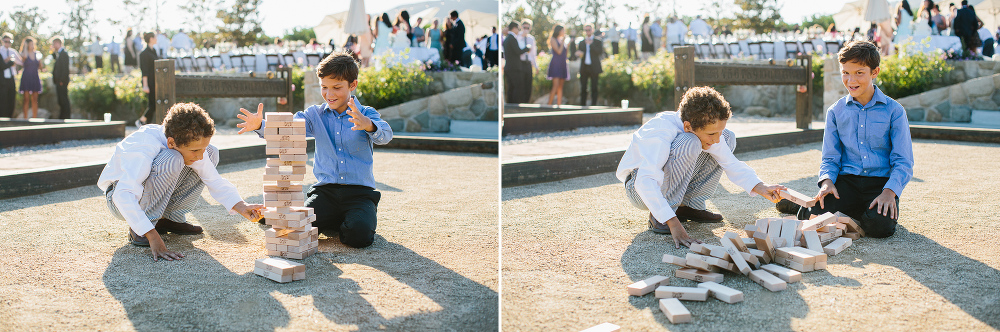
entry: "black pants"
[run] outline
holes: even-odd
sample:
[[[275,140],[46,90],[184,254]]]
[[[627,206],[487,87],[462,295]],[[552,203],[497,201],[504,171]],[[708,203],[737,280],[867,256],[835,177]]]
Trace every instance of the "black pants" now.
[[[58,104],[60,108],[59,119],[69,119],[71,116],[71,108],[70,101],[68,95],[68,83],[64,84],[56,83],[56,90],[57,94]]]
[[[995,43],[993,38],[989,38],[983,42],[981,54],[986,57],[991,57],[993,56],[995,52],[994,47],[994,43]]]
[[[843,174],[838,176],[837,180],[834,184],[841,199],[836,198],[831,193],[823,198],[824,208],[820,208],[819,203],[807,212],[816,215],[828,212],[841,212],[858,221],[860,226],[865,232],[867,237],[882,238],[893,236],[898,219],[888,217],[879,213],[877,207],[869,209],[869,205],[881,194],[885,185],[889,178],[885,177],[871,177]],[[899,197],[895,197],[898,214]],[[805,209],[801,208],[799,214],[801,218]]]
[[[156,119],[155,118],[156,107],[155,96],[155,87],[150,86],[150,90],[147,94],[147,108],[144,114],[146,118],[146,123],[155,123]]]
[[[367,186],[328,184],[320,186],[313,186],[309,192],[305,203],[307,207],[313,208],[317,218],[314,224],[321,232],[328,235],[339,232],[339,239],[344,244],[356,248],[361,248],[369,246],[373,243],[377,222],[377,207],[381,197],[381,193]]]
[[[633,59],[638,59],[638,54],[635,41],[631,40],[630,39],[627,43],[626,57],[629,57]]]
[[[103,68],[103,56],[99,55],[95,55],[94,57],[95,61],[95,68],[99,69]]]
[[[619,43],[617,42],[611,42],[612,48],[612,53],[613,55],[617,55],[619,52]]]
[[[598,83],[599,73],[593,73],[589,71],[580,70],[580,82],[581,86],[580,103],[581,106],[586,106],[587,91],[588,80],[590,85],[591,95],[591,106],[596,106],[597,99],[598,93]]]
[[[2,73],[0,73],[0,117],[5,117],[9,118],[13,116],[13,111],[15,107],[17,92],[16,93],[15,79],[6,79],[2,77]]]
[[[505,87],[507,102],[512,103],[526,103],[529,96],[524,96],[524,91],[522,86],[524,78],[528,74],[519,71],[504,72]]]
[[[521,95],[524,103],[532,103],[531,97],[532,95],[532,90],[533,76],[534,70],[529,61],[525,63],[529,66],[529,71],[523,74],[521,78],[520,88],[522,89]]]
[[[490,68],[499,64],[498,63],[499,54],[498,50],[487,50],[485,54],[485,58],[484,60],[486,61],[485,68]]]
[[[109,68],[115,73],[120,73],[121,69],[119,60],[119,56],[115,54],[111,54],[109,59],[110,65],[109,63]]]

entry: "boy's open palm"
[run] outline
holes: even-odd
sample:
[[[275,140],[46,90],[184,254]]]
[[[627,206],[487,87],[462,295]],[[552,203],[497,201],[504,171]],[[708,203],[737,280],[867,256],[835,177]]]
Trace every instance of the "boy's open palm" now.
[[[262,123],[263,117],[263,110],[264,106],[263,103],[260,103],[256,113],[250,113],[248,110],[241,108],[240,111],[243,114],[237,114],[237,117],[242,120],[244,120],[244,123],[237,124],[237,127],[241,128],[238,134],[260,129]]]
[[[350,129],[355,130],[363,130],[371,132],[375,131],[376,129],[370,118],[361,113],[356,107],[355,101],[355,97],[352,96],[348,104],[347,114],[351,117],[350,122],[354,123],[354,126]]]
[[[824,204],[824,200],[825,196],[829,194],[833,194],[836,199],[840,199],[838,191],[833,183],[831,179],[825,179],[822,184],[819,193],[815,196],[820,205],[820,208],[825,208]]]

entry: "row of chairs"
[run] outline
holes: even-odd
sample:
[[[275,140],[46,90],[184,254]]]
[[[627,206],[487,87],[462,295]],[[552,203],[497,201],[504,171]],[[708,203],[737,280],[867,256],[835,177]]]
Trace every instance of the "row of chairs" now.
[[[245,54],[241,55],[231,55],[227,58],[219,55],[207,56],[191,56],[174,58],[176,61],[177,70],[184,73],[203,72],[209,72],[226,69],[236,69],[237,71],[244,72],[254,71],[256,67],[257,56],[253,54]],[[321,59],[325,58],[326,54],[309,54],[299,53],[297,57],[293,52],[292,54],[269,54],[265,55],[268,71],[276,71],[278,67],[283,66],[294,66],[292,65],[315,67],[320,63]]]
[[[705,59],[729,59],[748,56],[757,59],[764,59],[775,58],[776,42],[748,42],[746,50],[738,43],[718,43],[710,44],[704,43],[695,45],[696,56]],[[794,58],[798,53],[809,54],[813,53],[826,54],[837,54],[841,47],[841,43],[837,41],[827,41],[823,42],[815,41],[784,41],[779,43],[783,43],[785,47],[785,58]],[[673,43],[672,47],[682,46]]]

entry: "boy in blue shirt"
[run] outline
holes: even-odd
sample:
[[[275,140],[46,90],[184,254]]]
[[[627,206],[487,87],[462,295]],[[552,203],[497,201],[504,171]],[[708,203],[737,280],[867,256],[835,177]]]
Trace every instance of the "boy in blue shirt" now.
[[[808,219],[810,214],[817,215],[827,212],[841,212],[856,220],[867,236],[881,238],[893,235],[897,224],[899,195],[912,177],[913,158],[911,138],[906,112],[899,103],[883,94],[873,83],[880,71],[880,57],[878,48],[869,41],[854,41],[846,44],[838,55],[841,69],[842,81],[850,93],[829,108],[827,112],[818,185],[820,189],[816,197],[819,204],[810,209],[800,208],[798,212],[799,219]]]
[[[350,94],[358,85],[359,67],[352,56],[345,52],[336,52],[325,58],[317,67],[316,72],[321,84],[321,93],[327,103],[312,106],[295,114],[295,119],[306,119],[306,136],[315,138],[314,174],[318,181],[307,193],[305,206],[313,208],[317,218],[314,224],[323,233],[329,235],[339,232],[340,241],[346,245],[357,248],[367,247],[373,243],[377,220],[376,214],[381,192],[376,191],[373,173],[373,144],[385,145],[392,139],[393,132],[388,123],[380,119],[380,115],[374,108],[362,105]],[[262,130],[267,125],[263,120],[263,104],[259,104],[256,114],[243,109],[237,117],[246,122],[237,125],[241,128],[240,133],[255,131],[263,138]]]

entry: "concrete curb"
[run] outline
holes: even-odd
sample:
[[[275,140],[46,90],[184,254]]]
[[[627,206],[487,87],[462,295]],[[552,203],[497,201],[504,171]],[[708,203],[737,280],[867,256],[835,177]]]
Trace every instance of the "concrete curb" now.
[[[27,146],[56,143],[69,140],[104,139],[116,138],[121,139],[125,137],[126,126],[124,121],[99,122],[95,121],[59,121],[47,120],[43,122],[33,121],[13,120],[10,127],[0,127],[0,148],[6,148],[14,146]],[[0,121],[4,121],[9,118],[0,118]]]
[[[621,126],[642,125],[643,113],[641,108],[633,108],[623,109],[617,108],[597,109],[591,108],[580,110],[567,110],[525,113],[504,114],[502,131],[503,135],[569,130],[581,127],[606,126]]]
[[[95,162],[28,170],[3,176],[0,176],[0,199],[5,199],[38,194],[96,184],[107,162]],[[412,149],[442,151],[488,153],[496,154],[498,149],[498,141],[486,139],[467,139],[440,137],[425,137],[398,135],[388,144],[383,146],[375,145],[380,149],[384,148],[393,149]],[[220,149],[220,165],[230,164],[253,160],[260,160],[263,167],[263,161],[266,157],[264,140],[257,144]],[[307,152],[314,152],[314,140],[308,139]]]

